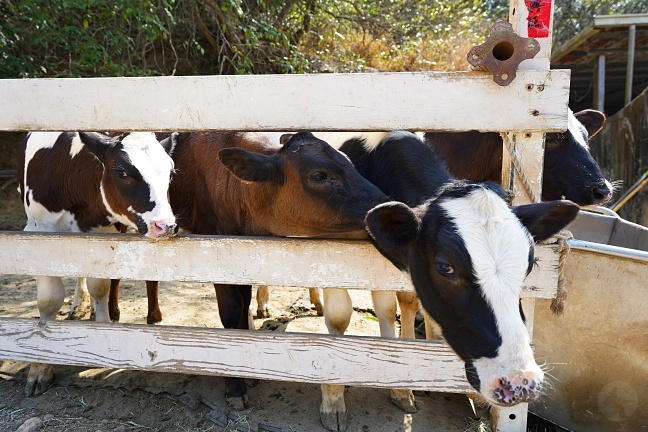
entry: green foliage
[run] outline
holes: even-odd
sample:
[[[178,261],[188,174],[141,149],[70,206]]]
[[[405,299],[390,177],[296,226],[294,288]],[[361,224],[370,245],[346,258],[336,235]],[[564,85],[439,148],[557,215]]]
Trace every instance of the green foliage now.
[[[471,46],[482,42],[495,21],[507,18],[508,0],[457,0],[435,1],[411,0],[0,0],[0,78],[225,74],[293,73],[333,71],[341,72],[383,70],[404,71],[427,70],[461,70],[467,68],[465,54]],[[648,0],[623,0],[615,2],[604,0],[556,0],[554,44],[559,45],[590,22],[593,14],[641,12],[648,9]]]
[[[89,0],[20,0],[3,2],[0,11],[1,18],[0,23],[0,77],[59,77],[145,75],[155,72],[146,66],[147,49],[158,40],[168,37],[167,25],[172,15],[163,13],[169,11],[171,0],[150,1],[132,0],[105,1]]]

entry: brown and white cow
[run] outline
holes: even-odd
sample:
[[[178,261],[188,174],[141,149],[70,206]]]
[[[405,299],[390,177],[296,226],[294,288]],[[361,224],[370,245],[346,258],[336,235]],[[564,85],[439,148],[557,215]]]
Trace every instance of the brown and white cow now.
[[[167,153],[169,141],[159,143],[153,133],[126,133],[112,138],[100,133],[69,132],[32,132],[27,135],[21,147],[18,172],[19,189],[27,216],[25,231],[60,232],[118,232],[117,226],[122,225],[136,229],[140,234],[153,239],[164,239],[176,234],[177,226],[168,198],[168,188],[173,169],[173,162]],[[64,287],[60,277],[38,276],[36,280],[38,289],[37,302],[41,320],[54,320],[64,301]],[[109,280],[89,279],[80,278],[76,285],[75,306],[88,290],[95,303],[96,321],[109,322],[108,305]],[[44,364],[31,364],[25,393],[29,395],[45,392],[53,377],[52,366]]]

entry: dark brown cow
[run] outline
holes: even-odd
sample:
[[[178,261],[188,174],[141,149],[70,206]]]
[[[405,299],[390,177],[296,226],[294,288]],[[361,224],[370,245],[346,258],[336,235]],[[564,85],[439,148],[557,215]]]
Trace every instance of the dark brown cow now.
[[[306,131],[295,135],[283,145],[273,144],[266,138],[250,133],[185,133],[174,136],[175,146],[172,152],[176,173],[169,188],[172,208],[176,212],[180,228],[195,234],[224,235],[322,237],[365,237],[364,218],[367,212],[377,204],[388,201],[387,196],[357,172],[346,156]],[[224,328],[248,329],[248,316],[251,297],[251,286],[215,284],[219,314]],[[226,378],[226,399],[235,409],[243,409],[247,400],[245,382],[239,378]],[[157,294],[157,288],[148,295]]]

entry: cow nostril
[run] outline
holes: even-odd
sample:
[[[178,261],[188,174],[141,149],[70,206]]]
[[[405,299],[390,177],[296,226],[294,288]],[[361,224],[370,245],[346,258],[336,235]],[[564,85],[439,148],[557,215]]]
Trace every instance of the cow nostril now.
[[[610,193],[610,191],[607,187],[603,185],[604,186],[595,186],[592,190],[592,194],[594,198],[598,200],[602,200],[608,197]]]

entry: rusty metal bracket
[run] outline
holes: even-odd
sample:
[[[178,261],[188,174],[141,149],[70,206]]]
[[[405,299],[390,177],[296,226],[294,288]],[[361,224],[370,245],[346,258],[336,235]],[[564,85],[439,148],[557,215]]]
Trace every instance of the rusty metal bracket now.
[[[519,65],[523,60],[532,58],[540,51],[540,45],[538,41],[532,38],[524,38],[518,35],[514,32],[511,23],[504,21],[499,21],[492,26],[490,30],[490,35],[484,43],[473,47],[469,52],[467,56],[468,62],[478,70],[486,70],[493,73],[493,79],[499,86],[505,86],[511,83],[516,76],[516,72]]]

